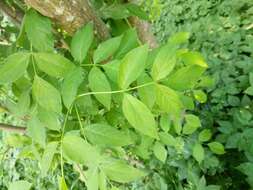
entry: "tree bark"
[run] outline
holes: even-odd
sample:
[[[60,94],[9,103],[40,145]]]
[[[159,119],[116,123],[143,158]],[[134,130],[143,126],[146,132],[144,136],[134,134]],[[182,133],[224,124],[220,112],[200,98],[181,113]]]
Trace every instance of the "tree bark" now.
[[[151,49],[153,49],[157,47],[158,45],[157,41],[151,30],[151,24],[146,21],[142,20],[137,17],[130,17],[129,20],[131,24],[135,28],[142,43],[147,43]]]
[[[6,124],[0,123],[0,130],[10,132],[22,133],[23,135],[26,131],[26,128],[22,127],[15,126]]]
[[[97,15],[87,0],[25,0],[26,4],[32,7],[42,14],[53,19],[57,23],[58,23],[61,28],[70,34],[73,34],[77,30],[83,25],[91,21],[94,23],[95,28],[95,32],[99,39],[104,40],[110,37],[109,29],[106,25]]]
[[[2,1],[0,1],[0,11],[2,12],[10,18],[13,22],[19,26],[20,26],[24,15],[23,12],[19,11],[19,10],[14,8],[7,5]]]

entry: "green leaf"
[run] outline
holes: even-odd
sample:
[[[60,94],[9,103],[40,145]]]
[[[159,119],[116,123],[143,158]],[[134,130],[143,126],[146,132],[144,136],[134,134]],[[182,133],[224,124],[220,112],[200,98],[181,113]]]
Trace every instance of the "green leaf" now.
[[[71,105],[74,101],[76,97],[78,90],[79,87],[84,79],[84,74],[81,68],[77,67],[76,67],[68,73],[64,79],[61,91],[62,96],[64,105],[68,108],[70,108]]]
[[[126,133],[108,125],[104,124],[91,124],[85,128],[85,133],[90,142],[96,145],[115,146],[124,146],[128,145],[133,144],[133,142],[130,136]]]
[[[193,93],[194,93],[194,97],[197,101],[201,103],[205,103],[207,100],[207,95],[201,90],[194,90]]]
[[[52,28],[50,19],[46,17],[42,16],[32,9],[31,9],[27,11],[25,17],[25,28],[28,38],[33,46],[38,50],[41,51],[53,51],[54,47],[54,41],[52,32]]]
[[[208,143],[208,145],[211,151],[216,154],[221,155],[225,153],[224,147],[221,143],[217,142],[210,142],[212,143]]]
[[[141,101],[151,109],[154,106],[155,102],[156,95],[155,93],[155,89],[154,85],[150,85],[146,86],[143,87],[139,88],[138,89],[138,93],[141,100]],[[138,86],[141,85],[152,82],[152,79],[146,74],[142,74],[137,81],[137,84]]]
[[[111,18],[115,20],[122,19],[129,17],[131,15],[126,6],[127,5],[116,3],[114,3],[109,6],[104,7],[101,11],[103,19],[106,19]]]
[[[51,76],[56,77],[65,77],[66,73],[74,67],[74,65],[71,61],[64,57],[58,54],[52,53],[35,53],[33,55],[40,70]]]
[[[126,4],[126,7],[130,13],[144,20],[148,20],[149,19],[149,15],[138,5],[134,3],[130,3]]]
[[[210,140],[212,135],[211,130],[209,129],[203,129],[205,130],[201,131],[198,137],[199,141],[201,142],[205,142]]]
[[[120,61],[118,60],[114,60],[106,64],[104,64],[102,68],[104,69],[107,76],[112,82],[117,83],[119,70],[120,65]]]
[[[154,63],[152,69],[152,76],[155,81],[157,81],[166,78],[171,72],[174,68],[176,64],[176,48],[170,45],[166,45],[162,47],[158,53],[154,61]]]
[[[66,135],[63,139],[62,145],[64,154],[70,159],[75,162],[89,166],[90,165],[95,165],[97,164],[99,159],[100,159],[100,156],[96,149],[90,145],[90,144],[80,137],[72,135]]]
[[[110,84],[107,79],[105,75],[99,68],[95,67],[93,67],[90,72],[89,75],[88,79],[89,81],[89,86],[93,92],[110,92],[111,90]],[[109,94],[94,94],[97,100],[102,104],[109,110],[111,105],[111,94],[107,93]]]
[[[98,190],[99,186],[98,175],[98,169],[95,165],[95,167],[91,167],[86,171],[87,179],[86,186],[87,184],[87,190]]]
[[[115,52],[116,52],[119,47],[121,42],[122,36],[118,36],[110,39],[106,41],[101,43],[95,51],[94,54],[93,59],[95,64],[106,60],[112,56],[113,56]]]
[[[253,87],[251,86],[247,88],[244,92],[244,93],[249,95],[252,96],[253,96]]]
[[[58,142],[50,142],[46,147],[43,154],[41,161],[41,172],[43,177],[46,177],[48,173],[47,172],[49,171],[51,164],[53,160],[54,155],[55,155],[58,144]]]
[[[134,48],[136,48],[137,47],[139,43],[138,42],[138,37],[137,33],[135,29],[130,29],[126,31],[123,35],[120,46],[117,51],[115,57],[117,58],[121,58],[127,53]]]
[[[204,149],[201,144],[197,143],[196,143],[193,148],[193,157],[199,162],[197,163],[201,163],[204,159]]]
[[[251,86],[253,86],[253,72],[250,72],[249,75],[249,81]]]
[[[170,134],[165,132],[160,132],[159,135],[161,142],[166,145],[170,146],[174,146],[176,142],[175,138]]]
[[[140,179],[140,178],[145,176],[147,174],[142,171],[133,167],[130,165],[124,163],[124,162],[116,160],[102,165],[102,169],[108,178],[114,181],[121,183],[128,183],[135,180]]]
[[[175,114],[177,115],[180,113],[183,106],[181,101],[177,93],[173,90],[168,87],[161,85],[156,85],[156,102],[158,106],[159,106],[161,110],[171,114]]]
[[[182,55],[182,60],[188,65],[197,65],[202,67],[207,68],[208,66],[201,54],[198,52],[187,52],[183,54]]]
[[[13,182],[10,184],[8,189],[11,190],[30,190],[32,185],[32,184],[26,181],[22,180]]]
[[[168,132],[170,130],[171,124],[171,120],[168,114],[162,114],[160,118],[160,126],[163,131]]]
[[[167,151],[163,145],[161,143],[157,142],[156,142],[153,148],[154,154],[158,160],[159,160],[164,163],[165,163],[167,156]]]
[[[99,180],[99,189],[102,190],[107,190],[107,185],[106,176],[104,172],[102,171],[100,171],[99,174],[98,178]]]
[[[66,183],[64,177],[59,177],[58,180],[59,190],[68,190],[67,184]]]
[[[201,123],[198,117],[194,115],[190,114],[186,114],[188,115],[185,115],[185,118],[186,122],[183,129],[183,134],[191,134],[195,131],[200,127],[201,127]]]
[[[43,108],[48,111],[57,112],[55,113],[60,113],[62,109],[61,98],[60,94],[57,89],[50,84],[48,82],[37,76],[36,76],[34,80],[32,89],[33,95],[37,103]]]
[[[186,32],[179,32],[175,34],[168,39],[168,44],[175,45],[179,45],[183,43],[187,42],[190,37],[190,33]]]
[[[46,143],[46,132],[45,128],[41,122],[35,117],[30,120],[29,121],[27,125],[28,126],[27,129],[28,136],[30,136],[33,140],[34,141],[39,144],[43,147],[45,147]]]
[[[127,87],[138,78],[144,70],[145,68],[146,61],[148,54],[148,46],[146,45],[142,45],[144,46],[141,46],[132,50],[122,59],[119,71],[119,86],[123,89],[129,88]]]
[[[166,81],[166,85],[176,90],[180,90],[181,91],[191,89],[194,87],[206,69],[206,68],[195,65],[188,65],[190,66],[183,67],[179,69],[168,77],[168,80]]]
[[[93,31],[93,25],[92,23],[88,23],[88,24],[84,26],[76,32],[72,39],[71,44],[71,53],[75,60],[81,63],[85,60],[87,53],[93,41],[94,36]]]
[[[45,126],[46,127],[51,130],[59,131],[61,127],[61,124],[59,120],[59,115],[57,113],[50,111],[48,111],[41,107],[39,107],[38,110],[38,115],[37,113],[38,118]]]
[[[136,130],[145,135],[149,136],[153,138],[157,138],[158,139],[157,127],[156,124],[154,117],[151,112],[147,107],[147,106],[140,101],[134,97],[128,94],[124,94],[122,109],[125,116],[128,121]]]
[[[17,53],[10,55],[4,62],[4,66],[3,64],[0,68],[0,74],[1,72],[0,79],[0,84],[11,83],[17,80],[22,76],[24,75],[29,63],[30,58],[30,54],[28,53]]]
[[[24,117],[27,113],[29,110],[31,101],[30,96],[30,90],[27,90],[23,92],[20,96],[18,100],[17,107],[17,112],[19,113],[16,113],[22,117]]]

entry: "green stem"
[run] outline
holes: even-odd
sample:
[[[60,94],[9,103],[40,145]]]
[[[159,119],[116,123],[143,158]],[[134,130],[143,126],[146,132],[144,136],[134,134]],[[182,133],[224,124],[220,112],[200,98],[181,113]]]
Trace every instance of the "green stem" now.
[[[122,90],[113,91],[101,92],[90,92],[78,95],[76,98],[76,99],[89,95],[104,94],[111,94],[122,93],[134,90],[140,88],[141,88],[154,84],[154,82],[148,82],[150,83],[145,83],[145,84],[130,88]]]
[[[76,105],[75,104],[75,109],[77,116],[80,127],[82,132],[85,139],[86,141],[85,133],[84,132],[84,128],[82,124],[82,123],[78,109]]]
[[[61,142],[60,140],[61,144],[60,152],[61,160],[61,171],[62,177],[64,177],[64,173],[63,166],[64,162],[63,164],[63,146],[62,148],[63,141],[64,133],[66,126],[69,115],[71,112],[73,107],[73,103],[68,110],[65,118],[64,123],[62,130],[61,137]]]

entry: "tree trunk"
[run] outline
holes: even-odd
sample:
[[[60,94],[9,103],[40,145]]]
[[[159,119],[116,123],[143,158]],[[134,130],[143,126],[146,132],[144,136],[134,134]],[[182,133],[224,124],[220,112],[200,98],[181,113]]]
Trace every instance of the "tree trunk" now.
[[[98,38],[102,40],[108,39],[110,35],[109,30],[106,25],[97,15],[87,0],[25,0],[26,4],[32,7],[41,13],[41,14],[51,18],[64,30],[69,33],[72,34],[83,25],[87,23],[93,21],[95,28],[95,34],[97,34]]]

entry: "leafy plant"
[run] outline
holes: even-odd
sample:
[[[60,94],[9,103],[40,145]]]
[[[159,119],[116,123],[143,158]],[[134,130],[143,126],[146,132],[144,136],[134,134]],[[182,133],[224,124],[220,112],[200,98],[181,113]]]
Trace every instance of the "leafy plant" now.
[[[134,29],[129,29],[120,35],[98,44],[93,39],[93,25],[89,23],[76,32],[70,43],[71,47],[69,51],[60,51],[54,48],[51,21],[31,9],[26,14],[20,36],[29,40],[30,49],[25,42],[12,54],[5,58],[0,68],[0,81],[3,88],[12,86],[12,92],[15,98],[11,105],[10,110],[22,110],[22,118],[26,118],[26,135],[7,135],[6,142],[9,146],[22,147],[20,157],[36,159],[40,163],[41,175],[45,176],[50,169],[55,171],[60,167],[59,189],[64,190],[73,185],[65,171],[66,165],[71,165],[73,170],[80,174],[78,179],[84,182],[87,189],[101,189],[134,188],[140,181],[148,181],[147,186],[156,184],[151,181],[163,180],[158,172],[153,172],[154,168],[153,163],[159,168],[167,167],[170,159],[176,157],[192,156],[191,164],[201,164],[204,160],[205,149],[209,149],[215,153],[224,154],[222,144],[215,142],[204,143],[211,138],[205,137],[205,132],[198,138],[198,133],[201,123],[198,117],[193,112],[195,99],[194,92],[201,89],[200,85],[207,66],[201,54],[180,48],[181,44],[187,41],[189,35],[185,33],[180,33],[170,38],[165,45],[150,51],[147,45],[140,44]],[[15,189],[15,187],[29,189],[32,184],[28,181],[19,180],[12,183],[10,188]],[[195,147],[186,147],[189,140],[195,143]],[[208,188],[204,178],[201,178],[202,186]],[[173,184],[179,188],[181,184]]]

